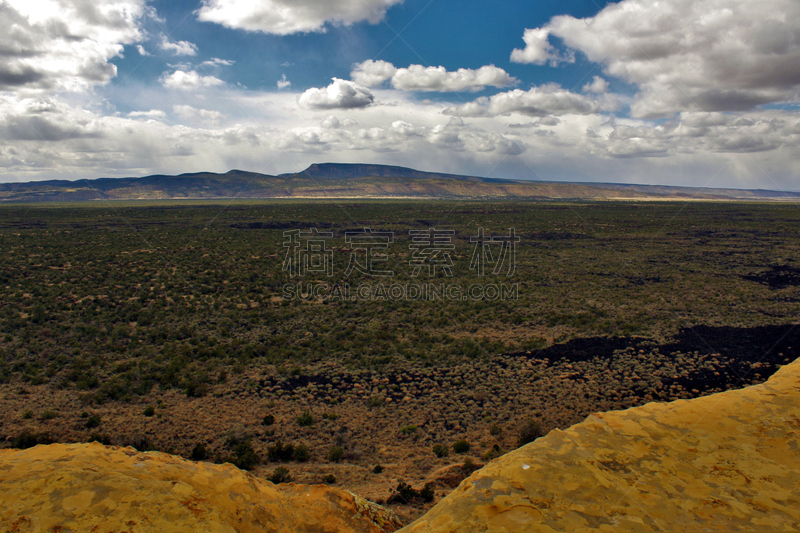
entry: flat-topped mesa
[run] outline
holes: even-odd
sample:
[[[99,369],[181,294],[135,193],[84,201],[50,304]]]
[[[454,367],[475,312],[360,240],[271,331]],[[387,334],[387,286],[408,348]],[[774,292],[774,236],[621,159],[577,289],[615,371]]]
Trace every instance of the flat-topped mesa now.
[[[21,532],[143,532],[285,533],[306,532],[329,533],[389,533],[401,525],[394,513],[343,490],[320,485],[271,484],[233,466],[190,461],[160,452],[141,453],[131,448],[108,447],[93,443],[40,445],[27,450],[0,450],[0,531]]]
[[[438,179],[480,182],[505,183],[517,183],[518,180],[499,179],[458,174],[424,171],[398,166],[374,164],[350,163],[314,163],[304,170],[293,175],[325,179],[381,178]]]
[[[621,411],[594,415],[564,431],[556,431],[496,460],[466,479],[458,488],[417,521],[400,531],[404,533],[557,532],[669,532],[800,531],[800,359],[783,367],[764,384],[689,400],[650,404]]]

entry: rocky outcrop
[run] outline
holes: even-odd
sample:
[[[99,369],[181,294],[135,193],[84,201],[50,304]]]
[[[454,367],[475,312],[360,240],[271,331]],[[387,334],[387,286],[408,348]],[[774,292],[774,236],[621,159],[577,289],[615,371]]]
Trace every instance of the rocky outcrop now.
[[[56,444],[23,450],[0,450],[0,532],[96,532],[100,533],[171,532],[240,532],[385,533],[397,529],[401,525],[393,513],[346,491],[319,485],[271,484],[231,466],[189,461],[165,453],[153,452],[140,453],[131,448],[108,447],[94,444]]]
[[[800,360],[782,368],[764,384],[695,399],[661,403],[594,415],[565,431],[557,430],[520,449],[499,458],[465,480],[458,488],[420,519],[400,531],[406,533],[553,532],[681,532],[800,531]],[[395,514],[349,493],[324,486],[274,485],[228,465],[190,462],[167,454],[91,444],[58,444],[23,450],[0,450],[0,531],[21,532],[265,532],[391,532],[400,526]]]
[[[764,384],[689,400],[648,404],[640,407],[590,416],[587,420],[564,431],[556,431],[498,459],[466,479],[461,485],[420,519],[403,529],[402,533],[501,532],[678,532],[800,531],[800,360],[782,368]]]

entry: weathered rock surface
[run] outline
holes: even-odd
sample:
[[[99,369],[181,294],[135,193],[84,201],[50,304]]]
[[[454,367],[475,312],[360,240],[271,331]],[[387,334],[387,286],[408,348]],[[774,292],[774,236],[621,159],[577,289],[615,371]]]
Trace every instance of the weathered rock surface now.
[[[486,532],[681,532],[800,531],[800,360],[783,367],[764,384],[694,399],[662,404],[651,403],[640,407],[590,416],[587,420],[564,431],[556,431],[494,461],[470,477],[419,520],[400,531],[405,533]]]
[[[383,533],[393,531],[401,525],[394,514],[346,491],[319,485],[273,484],[255,477],[232,466],[188,461],[179,457],[157,452],[140,453],[131,448],[108,447],[94,444],[56,444],[23,450],[0,450],[0,532],[96,532],[100,533],[171,532],[306,532],[321,533],[346,532]]]
[[[565,431],[556,431],[498,459],[472,475],[423,517],[400,531],[407,533],[494,532],[669,532],[800,531],[800,360],[782,368],[764,384],[699,398],[594,415]],[[91,444],[58,444],[23,450],[0,450],[0,531],[21,532],[271,532],[390,532],[401,526],[394,514],[345,491],[322,486],[274,485],[228,465],[190,462],[167,454]]]

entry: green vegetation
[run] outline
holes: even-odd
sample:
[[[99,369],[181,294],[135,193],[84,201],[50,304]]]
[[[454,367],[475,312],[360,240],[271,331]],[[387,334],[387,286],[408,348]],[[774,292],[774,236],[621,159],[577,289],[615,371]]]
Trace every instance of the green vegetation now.
[[[309,460],[311,455],[307,446],[303,443],[297,444],[286,444],[279,440],[267,446],[267,457],[270,462],[288,462],[292,460],[299,462],[304,462]]]
[[[485,461],[490,461],[504,454],[499,445],[495,444],[491,449],[483,454],[482,459]]]
[[[141,452],[150,451],[167,451],[165,450],[160,450],[150,442],[148,438],[143,436],[137,436],[130,440],[127,444],[133,447],[137,450]]]
[[[437,444],[433,446],[433,452],[436,456],[437,457],[441,458],[445,457],[449,455],[449,451],[448,447],[441,444]]]
[[[200,461],[205,460],[208,456],[208,454],[204,444],[202,443],[197,443],[193,449],[191,453],[191,459],[195,461]]]
[[[413,424],[409,424],[400,428],[399,432],[400,430],[401,435],[408,436],[414,435],[415,437],[417,434],[418,430],[417,426]]]
[[[686,326],[705,323],[741,327],[782,324],[800,314],[800,303],[790,294],[797,287],[800,214],[795,205],[726,203],[400,202],[358,201],[327,203],[276,201],[264,204],[246,202],[229,206],[153,204],[111,206],[1,206],[0,220],[0,381],[78,390],[87,404],[131,400],[156,388],[182,390],[190,397],[200,397],[251,367],[280,366],[287,368],[332,359],[347,367],[385,368],[401,360],[426,366],[446,366],[499,353],[519,352],[582,337],[632,335],[662,340]],[[469,239],[481,226],[497,236],[517,227],[516,271],[508,280],[519,284],[519,298],[511,305],[499,299],[328,301],[324,314],[304,296],[281,302],[285,283],[307,282],[312,278],[292,278],[282,269],[284,230],[312,227],[333,231],[336,250],[344,246],[344,230],[367,227],[396,233],[384,268],[396,271],[392,284],[449,280],[462,285],[506,281],[505,275],[480,278],[469,268],[472,249]],[[409,231],[437,225],[456,229],[453,277],[412,278],[408,262]],[[326,282],[375,285],[376,280],[357,273],[345,277],[346,252],[336,251],[333,276]],[[373,408],[384,404],[384,394],[366,400]]]
[[[471,459],[466,459],[460,468],[464,475],[468,475],[481,467],[477,466]]]
[[[351,470],[373,474],[374,483],[426,476],[431,465],[457,463],[448,474],[454,483],[477,466],[556,427],[567,427],[591,412],[702,394],[763,379],[774,369],[761,364],[736,366],[724,345],[737,342],[742,330],[792,326],[800,315],[800,212],[796,205],[723,203],[411,202],[344,201],[335,203],[283,202],[220,205],[176,204],[34,206],[0,206],[0,384],[21,400],[5,420],[6,445],[27,447],[57,439],[89,440],[141,449],[172,447],[196,460],[227,461],[247,469],[267,461],[264,473],[302,461],[303,479],[351,481]],[[435,299],[319,300],[305,293],[317,281],[351,285],[453,283],[463,286],[511,281],[520,285],[514,302],[486,299]],[[333,232],[334,274],[290,278],[282,268],[285,230],[315,228]],[[391,280],[343,274],[350,258],[343,232],[366,227],[395,232],[384,267],[397,272]],[[411,276],[408,231],[431,227],[454,228],[454,275]],[[479,276],[469,268],[473,247],[469,240],[481,227],[498,236],[513,226],[520,237],[515,274]],[[769,353],[790,356],[799,345],[797,331],[755,331],[768,342],[739,342],[755,359]],[[195,432],[187,412],[218,403],[225,408],[213,425]],[[243,398],[257,410],[245,414],[253,434],[227,438],[242,421],[232,405]],[[379,466],[411,453],[424,456],[409,469]],[[80,405],[72,412],[47,397],[64,397]],[[280,298],[287,284],[300,292],[294,300]],[[686,342],[688,338],[705,341],[709,351]],[[277,470],[279,482],[292,477],[286,468]],[[524,424],[531,416],[547,427]],[[175,434],[155,432],[174,424]],[[153,441],[125,431],[144,431]],[[393,452],[375,451],[388,443]],[[353,467],[332,464],[352,460]]]
[[[289,462],[295,457],[295,446],[292,444],[286,444],[281,441],[276,441],[276,442],[268,446],[267,451],[269,462]]]
[[[92,433],[86,441],[90,443],[94,441],[107,446],[112,445],[112,441],[108,435],[97,433]],[[138,451],[146,451],[145,449],[137,448]]]
[[[224,461],[229,462],[242,469],[249,470],[261,463],[261,458],[255,451],[249,438],[247,437],[238,437],[230,436],[227,443],[233,454],[229,456]]]
[[[342,446],[333,446],[329,451],[328,456],[328,460],[332,462],[340,462],[344,455],[344,450]]]
[[[305,411],[299,416],[298,416],[296,420],[298,425],[305,427],[311,427],[315,423],[315,419],[313,415],[309,411]]]
[[[54,441],[47,434],[37,433],[25,430],[11,440],[11,448],[27,449],[40,444],[49,444]]]
[[[543,427],[540,421],[531,419],[533,420],[529,420],[521,427],[518,438],[518,447],[524,446],[526,444],[531,442],[544,435]]]
[[[300,443],[294,447],[293,457],[295,461],[302,462],[308,461],[310,458],[310,452],[305,444]]]
[[[794,355],[798,334],[768,328],[791,328],[800,314],[800,212],[796,205],[723,203],[413,202],[344,201],[335,203],[282,202],[218,205],[153,203],[133,205],[0,206],[0,383],[20,400],[4,421],[6,445],[25,447],[52,440],[90,440],[122,446],[174,448],[196,460],[228,461],[247,469],[268,461],[263,473],[298,460],[304,479],[321,480],[331,471],[349,484],[354,468],[378,483],[426,476],[430,465],[457,463],[448,474],[454,483],[477,466],[556,427],[565,427],[592,412],[697,395],[766,378],[775,364],[741,364],[725,348],[753,329],[756,340],[737,343],[755,358]],[[518,299],[512,302],[488,299],[425,299],[321,300],[305,293],[319,281],[329,284],[365,285],[518,283]],[[283,268],[285,230],[313,228],[333,232],[334,274],[291,278]],[[453,276],[411,276],[408,231],[433,227],[454,228]],[[383,268],[396,271],[391,280],[344,272],[350,258],[344,232],[364,227],[395,232]],[[477,229],[500,236],[513,226],[520,238],[514,275],[479,275],[469,268]],[[196,431],[185,412],[222,405],[218,419]],[[253,434],[227,438],[243,421],[232,405],[244,399],[255,409],[244,422]],[[402,455],[423,455],[410,469],[382,467]],[[72,412],[63,401],[48,403],[48,396],[78,402]],[[286,285],[297,290],[297,299],[282,299]],[[547,427],[521,427],[531,416]],[[332,464],[352,460],[353,467]]]
[[[378,407],[382,406],[384,402],[384,398],[379,396],[373,396],[368,399],[367,404],[370,408]]]
[[[452,447],[454,452],[459,454],[463,454],[469,452],[471,448],[470,444],[467,440],[461,439],[455,442]]]
[[[427,502],[431,502],[434,497],[434,493],[431,483],[425,484],[423,488],[418,490],[415,489],[405,482],[401,482],[393,491],[389,498],[387,499],[387,503],[397,503],[410,504],[416,501]]]
[[[271,475],[266,478],[270,481],[275,484],[285,483],[289,483],[293,481],[293,478],[290,474],[288,469],[284,467],[278,467],[273,471]]]

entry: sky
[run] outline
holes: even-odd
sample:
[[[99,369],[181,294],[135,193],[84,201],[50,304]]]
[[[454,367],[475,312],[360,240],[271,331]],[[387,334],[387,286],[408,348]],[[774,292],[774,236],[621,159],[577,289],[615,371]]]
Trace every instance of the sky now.
[[[556,2],[518,0],[65,0],[0,0],[0,182],[133,176],[238,169],[271,174],[294,172],[320,162],[381,163],[432,171],[518,179],[800,190],[800,2],[793,0],[631,0],[563,0]]]

